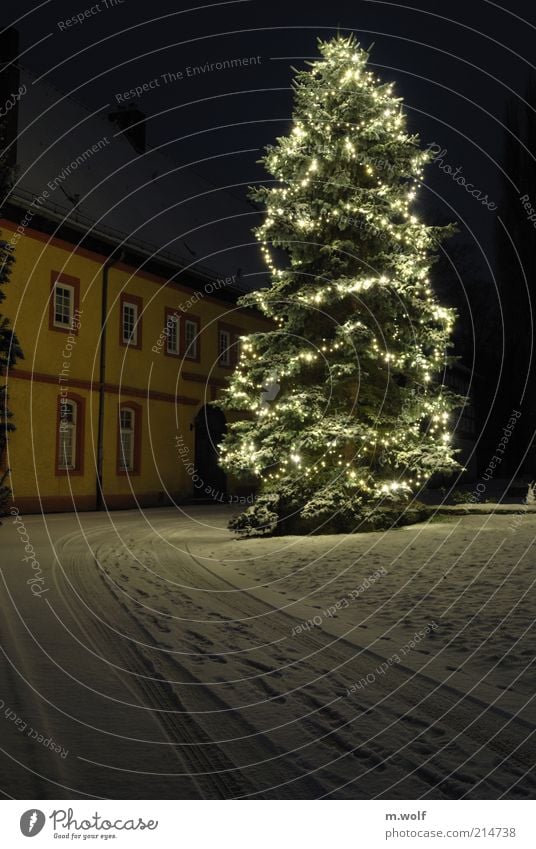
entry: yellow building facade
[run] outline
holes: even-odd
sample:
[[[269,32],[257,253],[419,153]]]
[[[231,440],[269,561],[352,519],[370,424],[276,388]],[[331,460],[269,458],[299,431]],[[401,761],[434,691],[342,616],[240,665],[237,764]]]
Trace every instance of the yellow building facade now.
[[[9,439],[6,461],[10,471],[13,503],[24,512],[112,509],[180,503],[196,495],[217,502],[244,496],[245,492],[232,485],[218,467],[216,446],[226,427],[222,412],[210,406],[236,363],[240,335],[270,327],[261,314],[235,306],[237,294],[234,278],[212,279],[189,273],[153,273],[114,246],[100,252],[7,220],[0,221],[2,238],[14,245],[15,261],[2,312],[10,319],[25,356],[7,374],[9,404],[16,429]]]

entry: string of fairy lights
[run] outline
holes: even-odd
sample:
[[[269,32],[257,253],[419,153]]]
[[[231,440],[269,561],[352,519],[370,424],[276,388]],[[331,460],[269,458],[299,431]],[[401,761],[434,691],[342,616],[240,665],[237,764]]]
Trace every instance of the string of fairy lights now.
[[[444,386],[434,380],[445,365],[445,352],[455,318],[453,311],[437,304],[429,276],[430,254],[437,243],[437,230],[421,222],[413,209],[429,154],[419,149],[416,137],[408,134],[402,100],[367,67],[369,56],[352,38],[339,38],[321,46],[322,57],[308,71],[299,73],[295,85],[295,112],[293,130],[268,150],[264,162],[279,185],[257,189],[257,197],[266,204],[266,215],[256,233],[273,285],[242,299],[274,320],[274,331],[244,337],[238,364],[224,402],[228,407],[248,412],[248,418],[233,425],[222,447],[222,464],[231,471],[250,470],[269,487],[293,480],[318,481],[375,497],[404,495],[421,485],[434,469],[454,467],[448,415],[454,404]],[[361,365],[382,374],[387,386],[394,374],[403,373],[412,386],[424,387],[424,394],[412,396],[410,391],[396,415],[378,409],[377,424],[359,417],[360,403],[350,402],[341,387],[358,386]],[[383,307],[389,326],[389,348],[366,322],[362,298]],[[299,325],[310,328],[314,314],[330,318],[333,333],[315,331],[301,347],[285,340]],[[352,223],[360,221],[373,252],[361,269],[352,238]],[[280,395],[269,405],[261,403],[261,394],[267,377],[281,384]],[[274,248],[283,248],[289,263],[280,268],[272,253]],[[374,241],[380,232],[382,244],[376,250],[378,273],[374,269]],[[326,385],[331,386],[333,408],[326,408]],[[380,450],[387,459],[380,468],[375,460]]]

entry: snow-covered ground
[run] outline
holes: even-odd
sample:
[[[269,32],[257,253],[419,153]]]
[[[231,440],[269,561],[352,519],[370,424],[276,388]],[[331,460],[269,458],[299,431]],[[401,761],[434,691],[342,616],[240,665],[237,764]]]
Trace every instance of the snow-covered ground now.
[[[293,632],[296,636],[320,628],[388,658],[406,648],[399,661],[404,665],[513,711],[524,710],[526,702],[536,691],[536,633],[534,599],[536,583],[536,516],[520,508],[514,515],[437,519],[433,522],[384,533],[367,534],[232,541],[213,547],[198,546],[194,551],[213,567],[223,561],[227,570],[232,569],[237,586],[254,585],[256,597],[263,597],[297,618]],[[407,642],[424,629],[428,633],[408,649]]]
[[[51,779],[63,784],[65,797],[80,794],[132,797],[395,798],[525,798],[534,796],[535,650],[533,595],[536,516],[531,514],[453,517],[381,534],[238,540],[226,529],[230,509],[196,506],[183,516],[172,510],[47,517],[27,517],[28,532],[40,552],[49,591],[42,606],[25,589],[12,527],[2,526],[5,623],[0,626],[3,647],[26,672],[27,686],[12,671],[1,684],[20,714],[46,726],[70,752],[65,760],[27,740],[10,724],[9,746],[18,746],[19,761],[40,766],[28,797],[38,798]],[[16,768],[18,796],[27,772],[24,766]]]

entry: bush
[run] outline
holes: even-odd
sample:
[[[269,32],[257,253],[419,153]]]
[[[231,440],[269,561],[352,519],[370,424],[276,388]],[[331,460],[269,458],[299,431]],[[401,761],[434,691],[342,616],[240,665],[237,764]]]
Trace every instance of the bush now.
[[[278,521],[278,515],[275,511],[277,504],[277,499],[273,496],[260,496],[253,505],[249,507],[239,515],[230,520],[229,524],[229,528],[239,534],[246,536],[256,536],[273,535],[277,529]]]
[[[327,513],[320,513],[314,516],[304,516],[297,505],[284,504],[280,496],[266,495],[258,498],[255,504],[230,521],[229,528],[240,535],[249,536],[311,535],[368,532],[385,530],[425,521],[433,514],[433,508],[417,502],[389,502],[366,508],[362,507],[358,512],[347,507]]]

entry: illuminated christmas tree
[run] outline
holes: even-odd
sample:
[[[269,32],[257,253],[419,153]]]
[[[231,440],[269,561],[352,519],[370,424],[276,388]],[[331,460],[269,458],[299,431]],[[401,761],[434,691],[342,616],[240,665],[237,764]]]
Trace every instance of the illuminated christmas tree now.
[[[248,414],[232,424],[220,450],[223,467],[236,475],[255,474],[260,484],[256,503],[231,524],[242,531],[306,528],[352,529],[364,521],[376,526],[386,525],[433,473],[457,469],[447,419],[457,400],[441,384],[454,314],[437,303],[428,274],[438,242],[451,231],[422,224],[413,208],[429,153],[420,149],[418,136],[408,134],[401,98],[368,67],[369,55],[353,38],[339,37],[319,45],[321,56],[308,71],[297,72],[292,131],[268,149],[263,161],[274,180],[271,186],[254,189],[253,197],[266,206],[266,218],[256,232],[271,273],[271,286],[243,297],[242,305],[253,305],[274,321],[274,329],[243,338],[238,366],[220,404],[225,408]]]

